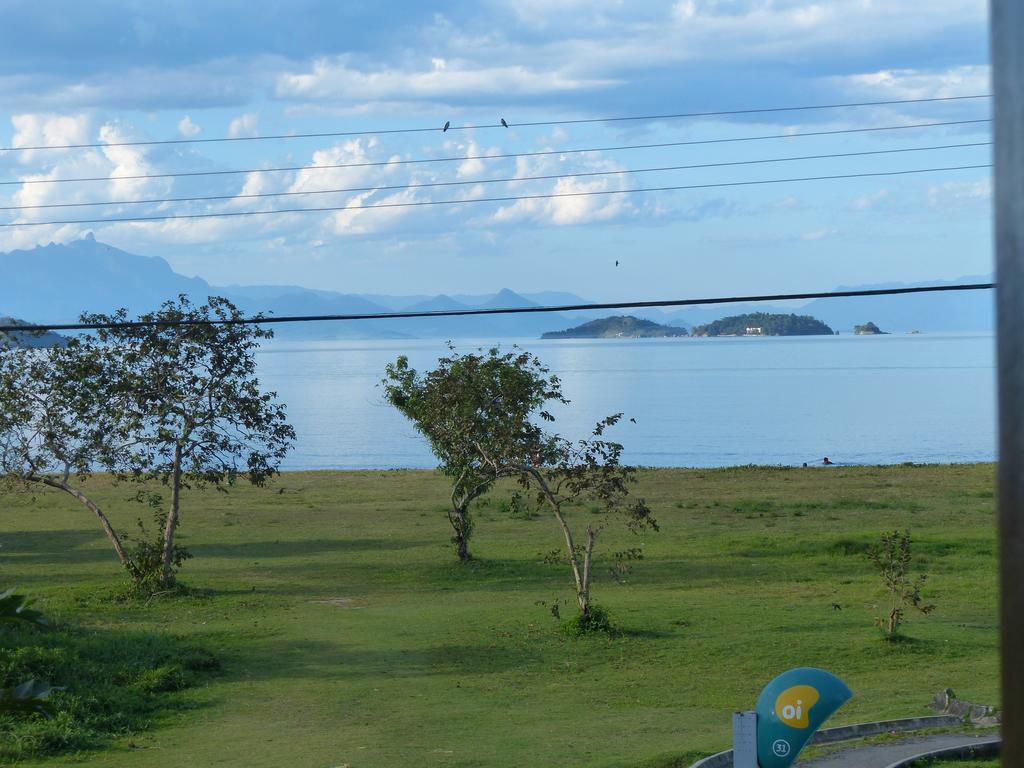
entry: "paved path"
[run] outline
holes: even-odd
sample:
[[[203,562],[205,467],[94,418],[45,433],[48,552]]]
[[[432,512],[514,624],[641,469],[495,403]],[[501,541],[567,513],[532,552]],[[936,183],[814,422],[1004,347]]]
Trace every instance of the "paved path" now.
[[[798,761],[797,765],[801,768],[885,768],[895,762],[928,751],[950,747],[964,746],[991,740],[998,735],[993,733],[977,736],[961,734],[940,734],[910,738],[896,742],[891,742],[852,746],[824,757],[806,761]]]

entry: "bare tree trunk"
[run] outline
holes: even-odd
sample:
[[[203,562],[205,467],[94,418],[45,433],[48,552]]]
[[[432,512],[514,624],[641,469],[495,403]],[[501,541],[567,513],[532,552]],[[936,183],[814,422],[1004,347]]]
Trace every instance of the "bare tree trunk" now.
[[[555,517],[561,528],[565,539],[568,557],[573,574],[580,611],[583,617],[589,616],[589,572],[586,568],[581,571],[579,560],[577,555],[571,530],[560,509],[560,504],[541,474],[535,470],[530,470],[530,474],[534,477],[551,507]],[[593,543],[589,543],[589,550],[592,551]]]
[[[162,586],[173,586],[175,579],[172,568],[174,551],[174,538],[179,516],[180,489],[182,473],[181,463],[182,457],[182,445],[178,443],[175,448],[171,485],[171,500],[163,536],[164,540],[164,545],[162,561]]]
[[[582,581],[582,594],[579,599],[582,614],[585,617],[589,616],[590,604],[590,589],[592,569],[592,559],[597,533],[592,526],[588,525],[587,530],[587,542],[584,554],[584,561]]]
[[[460,562],[466,562],[472,559],[468,546],[470,531],[468,512],[465,506],[454,508],[452,513],[449,517],[455,534],[454,541]]]
[[[84,505],[97,516],[108,538],[113,546],[121,564],[127,568],[129,560],[119,537],[106,516],[99,506],[79,490],[71,486],[67,482],[54,480],[48,477],[39,475],[30,475],[27,479],[62,491],[72,496]]]
[[[452,511],[448,513],[449,520],[454,532],[453,542],[455,543],[458,557],[460,562],[467,562],[472,559],[468,546],[472,528],[470,519],[469,506],[476,495],[471,492],[463,492],[461,496],[459,494],[466,474],[464,470],[452,488],[451,503]]]

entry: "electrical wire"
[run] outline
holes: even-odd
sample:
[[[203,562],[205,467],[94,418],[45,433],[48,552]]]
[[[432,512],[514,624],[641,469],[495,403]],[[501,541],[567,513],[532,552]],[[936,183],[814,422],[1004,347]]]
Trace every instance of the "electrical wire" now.
[[[991,164],[967,165],[890,171],[731,182],[636,188],[617,190],[604,190],[558,193],[550,193],[441,200],[427,200],[361,205],[327,206],[247,211],[229,211],[194,214],[177,214],[108,218],[76,219],[0,223],[0,228],[29,227],[76,224],[105,224],[261,216],[300,213],[330,212],[465,204],[598,196],[749,186],[875,177],[890,177],[916,174],[992,168]]]
[[[553,126],[632,121],[641,121],[747,115],[846,108],[971,100],[991,98],[991,94],[843,103],[820,105],[776,107],[666,114],[573,119],[452,126],[446,123],[444,128],[434,127],[305,133],[280,134],[261,136],[171,139],[11,147],[0,147],[1,152],[16,152],[46,150],[86,149],[122,146],[148,146],[277,140],[436,132],[482,129]]]
[[[576,155],[595,152],[622,152],[630,150],[655,150],[670,146],[693,146],[701,144],[720,144],[741,141],[763,141],[771,139],[800,138],[811,136],[831,136],[850,133],[869,133],[879,131],[900,131],[915,128],[936,128],[942,126],[967,125],[992,122],[989,117],[979,120],[950,120],[939,123],[912,123],[908,125],[890,125],[867,128],[846,128],[828,131],[808,131],[804,133],[770,134],[766,136],[737,136],[729,138],[716,138],[694,139],[690,141],[668,141],[652,144],[623,144],[615,146],[594,146],[569,150],[543,150],[535,152],[506,153],[499,155],[464,155],[446,158],[417,158],[410,160],[381,160],[364,163],[334,163],[326,165],[300,165],[275,168],[244,168],[236,170],[210,171],[180,171],[176,173],[140,173],[127,176],[82,176],[74,178],[48,178],[16,179],[0,181],[0,186],[11,186],[17,184],[65,184],[80,181],[118,181],[130,179],[178,178],[193,176],[224,176],[247,173],[276,173],[288,171],[323,171],[340,168],[370,168],[383,166],[416,165],[423,163],[462,163],[468,160],[505,160],[513,158],[536,158],[551,155]]]
[[[609,152],[769,140],[866,133],[950,126],[959,126],[993,122],[990,118],[978,119],[818,131],[668,142],[511,153],[454,156],[435,158],[394,159],[378,161],[333,164],[201,171],[171,172],[166,173],[44,179],[0,180],[0,186],[56,184],[65,183],[194,177],[303,171],[407,165],[416,164],[491,160],[601,152]]]
[[[672,307],[778,301],[896,295],[995,289],[996,283],[970,283],[964,284],[820,292],[645,301],[573,304],[567,305],[472,309],[317,315],[273,316],[257,316],[233,319],[179,320],[164,321],[150,320],[58,324],[0,325],[0,332],[20,332],[73,331],[127,328],[267,324],[331,321],[347,321],[444,317],[584,311],[591,310]]]
[[[972,142],[958,144],[798,156],[684,165],[553,174],[534,176],[477,179],[414,183],[399,185],[382,185],[366,187],[353,187],[316,190],[291,191],[149,199],[39,204],[14,206],[0,206],[0,211],[10,211],[101,206],[114,206],[250,199],[313,195],[404,190],[484,184],[510,183],[545,180],[675,171],[813,160],[845,158],[976,147],[991,146],[993,142]]]

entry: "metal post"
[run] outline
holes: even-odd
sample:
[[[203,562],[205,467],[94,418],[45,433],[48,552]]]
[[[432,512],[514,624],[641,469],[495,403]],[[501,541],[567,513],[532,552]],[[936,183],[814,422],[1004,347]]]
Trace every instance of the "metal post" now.
[[[755,711],[734,712],[733,719],[733,768],[758,768],[757,751],[757,716]]]
[[[997,291],[997,334],[999,417],[999,517],[1001,589],[1003,736],[1003,765],[1007,768],[1024,768],[1024,4],[1019,0],[991,0],[991,33],[995,106],[995,224]]]

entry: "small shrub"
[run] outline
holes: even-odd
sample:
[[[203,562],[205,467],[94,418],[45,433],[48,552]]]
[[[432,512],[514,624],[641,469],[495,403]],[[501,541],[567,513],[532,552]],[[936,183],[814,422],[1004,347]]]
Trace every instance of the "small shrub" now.
[[[132,683],[133,686],[142,691],[150,693],[177,691],[188,687],[186,676],[182,668],[177,665],[164,665],[156,668],[144,670],[138,675]]]
[[[611,634],[615,631],[608,613],[601,607],[592,604],[587,615],[578,614],[562,624],[562,631],[566,636],[575,638],[595,634]]]
[[[927,579],[926,574],[920,574],[915,578],[911,578],[911,540],[909,531],[897,531],[882,533],[880,544],[868,550],[867,555],[869,560],[877,569],[886,588],[890,594],[890,610],[887,617],[875,617],[875,625],[880,629],[887,640],[894,641],[900,638],[899,629],[904,620],[906,608],[913,608],[926,615],[932,612],[936,606],[924,603],[920,592]]]
[[[159,496],[155,496],[156,501],[150,500],[156,532],[149,533],[141,518],[137,522],[139,533],[137,537],[124,537],[133,544],[126,567],[130,577],[129,595],[135,597],[150,597],[158,593],[175,591],[167,586],[163,561],[164,542],[161,527],[163,513],[159,505]],[[171,561],[171,573],[176,574],[186,560],[191,558],[192,554],[185,548],[176,544],[173,548],[173,555]]]

